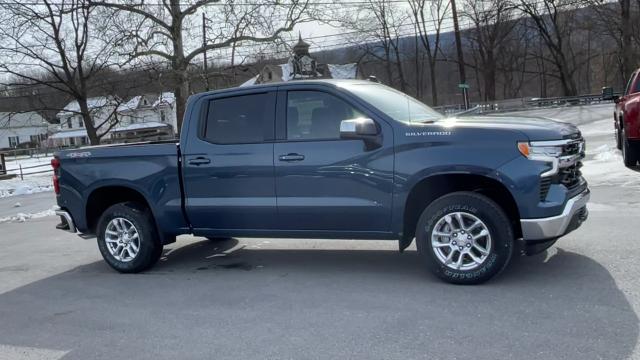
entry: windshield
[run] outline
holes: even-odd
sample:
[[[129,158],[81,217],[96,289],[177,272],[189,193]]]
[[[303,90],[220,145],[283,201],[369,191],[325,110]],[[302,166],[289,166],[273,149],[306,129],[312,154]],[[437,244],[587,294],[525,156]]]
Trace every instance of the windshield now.
[[[384,85],[372,83],[373,84],[347,84],[343,86],[352,93],[366,101],[393,119],[397,121],[408,123],[417,123],[434,121],[443,118],[443,115],[427,106],[421,102],[403,93]]]

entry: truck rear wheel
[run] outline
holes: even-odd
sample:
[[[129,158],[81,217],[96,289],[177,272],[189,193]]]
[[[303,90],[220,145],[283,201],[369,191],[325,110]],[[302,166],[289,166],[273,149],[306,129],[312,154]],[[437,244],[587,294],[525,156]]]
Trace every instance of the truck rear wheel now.
[[[622,133],[622,150],[624,165],[628,167],[631,167],[636,165],[638,161],[638,148],[637,144],[630,142],[627,136],[626,129],[627,128],[623,128]]]
[[[514,248],[514,235],[510,221],[500,206],[486,196],[470,192],[456,192],[444,196],[436,200],[425,209],[419,219],[416,231],[416,243],[419,254],[430,271],[444,281],[457,284],[477,284],[487,281],[503,270],[510,261]]]
[[[159,242],[154,220],[149,210],[145,207],[131,202],[115,204],[108,208],[100,217],[97,228],[97,240],[99,249],[105,261],[114,269],[123,273],[134,273],[146,270],[154,265],[160,257],[162,252],[162,246]]]

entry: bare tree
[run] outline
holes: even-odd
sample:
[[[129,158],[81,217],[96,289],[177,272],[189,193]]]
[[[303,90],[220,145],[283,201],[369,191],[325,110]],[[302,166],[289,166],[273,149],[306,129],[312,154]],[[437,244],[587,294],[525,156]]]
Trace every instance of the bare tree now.
[[[597,38],[606,38],[606,42],[610,44],[615,44],[614,54],[613,58],[617,58],[617,65],[621,87],[624,87],[627,78],[640,62],[638,60],[638,45],[640,45],[640,15],[637,8],[640,6],[640,0],[634,4],[631,0],[620,0],[613,2],[602,0],[588,0],[592,10],[591,20],[594,22],[594,30]]]
[[[143,0],[116,1],[100,0],[89,0],[94,5],[110,11],[120,25],[114,29],[123,36],[118,43],[127,51],[131,61],[147,57],[161,58],[170,63],[175,82],[176,113],[180,130],[187,100],[190,93],[188,68],[196,59],[207,51],[227,49],[242,43],[266,43],[275,41],[282,34],[292,30],[297,23],[304,21],[306,12],[309,8],[309,0],[268,0],[257,2],[236,4],[232,2],[221,3],[217,0],[199,0],[190,2],[186,0],[163,0],[158,3],[150,3]],[[216,24],[216,28],[207,27],[206,44],[201,41],[201,37],[195,35],[201,28],[198,24],[200,10],[205,11],[210,24]]]
[[[386,80],[393,86],[398,86],[401,90],[406,91],[407,84],[403,66],[403,53],[399,46],[402,35],[401,28],[405,24],[408,17],[406,13],[400,9],[390,0],[367,0],[357,9],[350,11],[346,11],[342,8],[336,8],[329,17],[335,20],[330,22],[350,30],[350,42],[364,52],[362,58],[369,58],[381,63],[384,69]]]
[[[513,20],[512,12],[513,8],[507,0],[491,0],[487,1],[467,0],[463,5],[463,15],[470,20],[474,26],[465,33],[474,56],[477,60],[475,67],[481,75],[483,81],[484,89],[483,95],[485,101],[496,99],[496,88],[497,66],[498,57],[503,55],[508,49],[505,48],[505,41],[512,31],[517,22]]]
[[[99,123],[93,123],[92,112],[87,103],[90,94],[89,82],[108,68],[113,55],[109,39],[99,39],[96,35],[94,22],[99,21],[104,24],[108,19],[94,19],[95,13],[87,0],[71,0],[59,1],[43,0],[41,5],[16,2],[0,3],[0,20],[4,24],[0,29],[0,55],[4,60],[0,66],[0,73],[4,74],[5,85],[12,88],[29,87],[40,89],[45,88],[62,93],[77,103],[78,107],[73,111],[81,117],[91,144],[99,144],[101,139],[119,122],[115,112]],[[42,110],[61,110],[57,109],[40,109]]]
[[[429,66],[432,100],[432,106],[438,106],[438,89],[436,76],[437,72],[436,68],[438,59],[438,53],[441,52],[441,33],[443,26],[443,22],[449,12],[450,1],[442,0],[408,0],[420,41],[426,53]]]
[[[536,29],[545,45],[550,56],[548,60],[555,68],[556,74],[549,74],[559,78],[564,96],[576,96],[578,91],[574,75],[577,69],[575,61],[576,59],[574,51],[572,47],[572,33],[576,27],[576,19],[571,15],[575,15],[576,2],[572,0],[519,0],[517,4],[518,8],[524,12],[530,18],[534,28]]]

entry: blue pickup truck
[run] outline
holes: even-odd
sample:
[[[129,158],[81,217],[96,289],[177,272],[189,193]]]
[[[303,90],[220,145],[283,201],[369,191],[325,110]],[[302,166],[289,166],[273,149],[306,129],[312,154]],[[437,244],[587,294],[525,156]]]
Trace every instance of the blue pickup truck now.
[[[586,219],[589,190],[580,172],[585,143],[576,126],[539,118],[488,116],[445,117],[420,102],[387,86],[372,81],[318,80],[235,88],[198,94],[189,98],[179,143],[170,142],[91,147],[57,152],[53,160],[54,184],[61,221],[57,228],[96,237],[103,259],[118,272],[140,272],[152,267],[161,256],[163,245],[174,242],[177,235],[188,234],[209,238],[242,237],[373,239],[397,240],[401,252],[414,241],[426,268],[445,281],[463,284],[483,283],[505,268],[513,254],[542,252],[559,238],[578,227]]]

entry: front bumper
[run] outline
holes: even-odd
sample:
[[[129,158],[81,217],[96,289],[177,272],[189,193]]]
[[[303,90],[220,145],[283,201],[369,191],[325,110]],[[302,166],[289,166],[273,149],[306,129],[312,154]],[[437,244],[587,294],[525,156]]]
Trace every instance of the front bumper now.
[[[590,190],[587,188],[579,194],[569,199],[560,215],[545,218],[525,219],[521,219],[521,227],[524,241],[531,241],[554,239],[560,237],[578,228],[587,217],[588,213],[586,205],[590,197]]]

